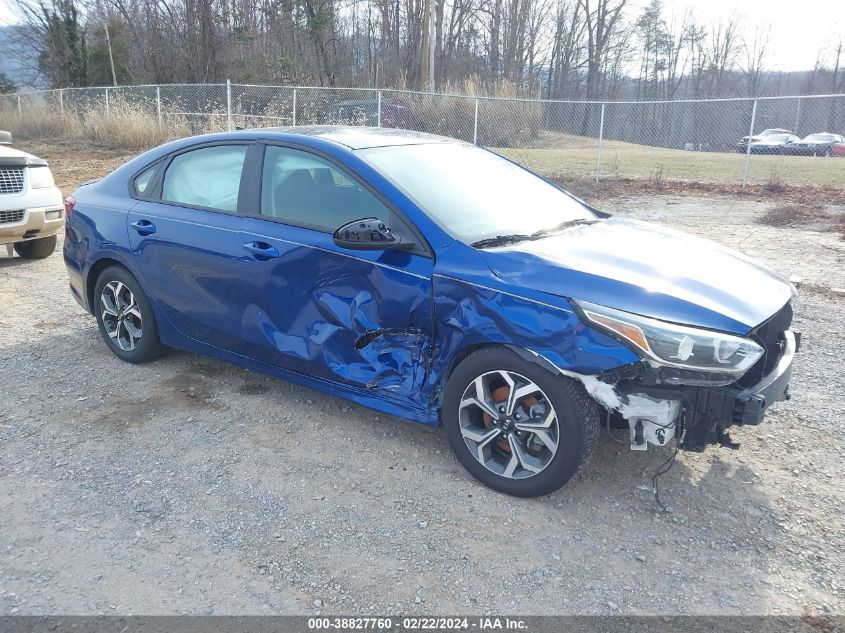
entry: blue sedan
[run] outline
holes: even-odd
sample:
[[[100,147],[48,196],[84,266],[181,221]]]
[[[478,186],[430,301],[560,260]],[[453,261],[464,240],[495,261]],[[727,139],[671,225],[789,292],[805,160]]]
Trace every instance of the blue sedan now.
[[[133,364],[153,360],[169,346],[201,353],[304,385],[396,416],[444,428],[457,459],[477,478],[497,490],[520,496],[545,495],[567,482],[587,461],[605,424],[628,429],[632,450],[671,444],[697,451],[709,444],[731,445],[728,427],[760,423],[769,405],[785,398],[800,337],[790,329],[794,288],[782,276],[734,251],[669,229],[602,213],[533,173],[489,151],[450,139],[408,131],[341,127],[302,127],[240,131],[182,139],[142,154],[99,181],[84,185],[65,201],[68,215],[64,253],[72,295],[96,320],[104,341],[116,356]]]

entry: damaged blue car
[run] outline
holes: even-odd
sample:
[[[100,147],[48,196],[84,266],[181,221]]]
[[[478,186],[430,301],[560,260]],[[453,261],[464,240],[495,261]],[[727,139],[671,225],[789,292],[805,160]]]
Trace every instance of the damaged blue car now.
[[[627,427],[632,450],[671,444],[699,451],[709,444],[731,445],[729,427],[760,424],[767,408],[785,397],[800,336],[791,330],[793,286],[783,277],[737,252],[673,230],[602,213],[531,172],[489,151],[455,140],[413,132],[354,127],[301,127],[239,131],[187,138],[151,150],[68,197],[64,255],[73,297],[94,316],[107,347],[124,362],[150,362],[168,346],[197,352],[263,372],[409,420],[445,427],[452,450],[472,475],[497,490],[520,496],[540,496],[561,487],[589,459],[603,425]]]

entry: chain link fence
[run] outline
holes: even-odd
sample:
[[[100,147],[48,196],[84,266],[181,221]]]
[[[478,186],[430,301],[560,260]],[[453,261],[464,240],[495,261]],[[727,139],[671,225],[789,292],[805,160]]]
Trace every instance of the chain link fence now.
[[[13,127],[29,118],[62,116],[70,126],[75,120],[83,125],[113,118],[120,124],[139,119],[143,125],[156,127],[162,133],[149,136],[151,145],[166,137],[247,127],[329,124],[363,125],[411,129],[448,136],[494,149],[550,177],[561,180],[646,179],[659,183],[678,180],[706,183],[845,187],[845,95],[638,102],[599,102],[514,99],[429,93],[383,89],[297,87],[232,84],[228,83],[72,88],[0,96],[0,127]]]

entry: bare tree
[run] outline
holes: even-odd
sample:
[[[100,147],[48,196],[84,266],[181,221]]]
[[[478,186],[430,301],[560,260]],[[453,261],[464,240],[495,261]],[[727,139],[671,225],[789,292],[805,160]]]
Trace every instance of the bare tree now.
[[[591,101],[599,96],[601,78],[600,74],[606,60],[610,40],[620,23],[627,0],[578,0],[584,12],[587,35],[587,61],[586,98]]]
[[[743,40],[744,62],[741,70],[745,80],[746,95],[753,97],[758,96],[767,78],[766,64],[771,31],[771,25],[755,27],[752,41]]]

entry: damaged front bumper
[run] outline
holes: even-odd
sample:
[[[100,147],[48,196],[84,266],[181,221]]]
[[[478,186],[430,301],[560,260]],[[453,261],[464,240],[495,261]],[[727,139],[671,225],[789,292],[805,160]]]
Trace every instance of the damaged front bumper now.
[[[735,447],[727,434],[727,429],[732,426],[759,425],[763,420],[766,409],[773,404],[790,398],[789,387],[795,355],[800,346],[800,333],[787,330],[784,334],[784,351],[774,369],[754,386],[744,389],[727,387],[712,389],[697,388],[690,421],[685,428],[682,448],[699,451],[703,450],[707,444],[715,443],[731,447]]]
[[[596,389],[596,385],[585,384],[588,390],[604,406],[625,420],[630,430],[632,450],[645,450],[648,444],[663,446],[677,435],[682,449],[702,452],[708,444],[717,444],[733,448],[739,446],[731,441],[728,430],[732,426],[758,425],[763,421],[766,409],[776,402],[789,399],[789,387],[794,359],[800,345],[800,333],[788,330],[783,333],[783,350],[775,367],[755,385],[745,388],[733,385],[715,387],[668,384],[661,381],[660,371],[641,363],[600,375],[597,379],[613,389]]]

